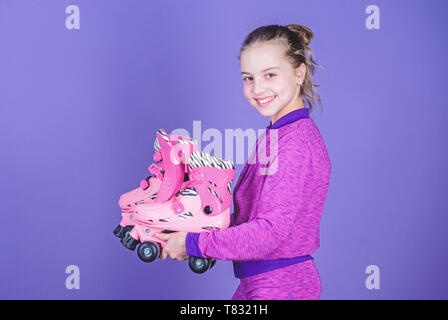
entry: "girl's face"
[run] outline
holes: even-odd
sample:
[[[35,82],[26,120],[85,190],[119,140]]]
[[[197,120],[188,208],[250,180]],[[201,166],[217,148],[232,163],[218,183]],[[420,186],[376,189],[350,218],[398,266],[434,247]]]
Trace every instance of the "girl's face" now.
[[[244,84],[244,95],[251,104],[264,116],[270,116],[272,124],[286,114],[294,110],[305,107],[299,94],[301,85],[305,76],[306,66],[302,63],[295,71],[284,55],[284,45],[278,41],[269,42],[249,47],[242,52],[240,58],[243,82]]]

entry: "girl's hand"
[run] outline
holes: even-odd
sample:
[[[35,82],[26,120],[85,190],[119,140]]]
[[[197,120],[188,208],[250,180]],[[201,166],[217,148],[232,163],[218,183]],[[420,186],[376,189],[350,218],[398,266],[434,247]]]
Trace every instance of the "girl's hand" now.
[[[187,232],[175,232],[170,234],[160,233],[156,233],[155,236],[161,240],[167,241],[160,256],[161,260],[165,260],[168,255],[173,259],[178,260],[185,260],[189,259],[186,250],[185,243]]]

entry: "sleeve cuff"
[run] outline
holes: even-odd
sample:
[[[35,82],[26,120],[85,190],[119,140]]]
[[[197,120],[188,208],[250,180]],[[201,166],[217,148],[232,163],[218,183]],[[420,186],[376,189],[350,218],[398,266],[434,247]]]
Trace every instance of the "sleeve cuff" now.
[[[200,234],[201,233],[195,233],[189,232],[186,237],[186,239],[185,243],[187,255],[191,257],[191,256],[203,258],[206,258],[201,252],[199,248],[198,242]]]
[[[235,217],[234,213],[231,213],[230,216],[230,222],[229,226],[233,226],[234,224],[234,217]]]

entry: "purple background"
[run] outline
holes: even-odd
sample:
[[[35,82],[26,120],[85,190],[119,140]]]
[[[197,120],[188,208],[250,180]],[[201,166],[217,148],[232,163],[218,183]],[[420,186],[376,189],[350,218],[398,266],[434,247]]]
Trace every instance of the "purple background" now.
[[[211,271],[199,276],[191,272],[185,262],[169,260],[145,264],[138,259],[136,253],[124,249],[111,232],[120,220],[118,196],[138,186],[151,160],[156,129],[184,128],[192,132],[194,120],[201,120],[202,132],[209,129],[264,128],[270,123],[254,109],[244,97],[238,55],[242,40],[256,27],[269,24],[304,24],[313,30],[315,37],[311,44],[314,56],[326,69],[318,69],[314,79],[323,103],[323,113],[318,107],[311,114],[323,135],[332,163],[332,178],[320,226],[321,248],[313,255],[322,279],[323,299],[448,299],[447,250],[446,180],[447,174],[446,122],[448,113],[443,97],[447,71],[447,1],[378,0],[374,1],[208,1],[80,0],[36,1],[0,0],[0,57],[1,229],[0,299],[230,299],[238,284],[230,261],[219,261]],[[65,8],[71,4],[78,5],[81,11],[81,30],[67,30]],[[381,30],[367,30],[365,8],[371,4],[379,6],[381,13]],[[365,268],[371,263],[380,267],[380,290],[367,290]],[[65,268],[72,263],[80,267],[80,290],[67,290]],[[243,167],[239,163],[236,178]]]

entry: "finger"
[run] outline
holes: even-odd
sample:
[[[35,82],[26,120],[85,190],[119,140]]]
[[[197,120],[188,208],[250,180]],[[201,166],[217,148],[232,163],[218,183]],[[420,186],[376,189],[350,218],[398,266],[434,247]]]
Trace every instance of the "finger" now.
[[[167,241],[171,236],[170,234],[160,233],[156,233],[154,234],[158,239]]]
[[[165,250],[163,250],[160,256],[161,259],[164,260],[166,259],[168,254],[167,253]]]

